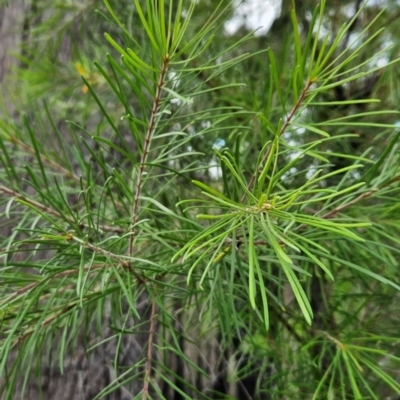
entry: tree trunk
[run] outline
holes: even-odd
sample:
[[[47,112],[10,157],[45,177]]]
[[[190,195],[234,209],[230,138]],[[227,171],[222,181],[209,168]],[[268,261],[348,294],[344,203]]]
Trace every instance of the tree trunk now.
[[[4,4],[0,6],[0,79],[1,95],[6,106],[7,111],[10,112],[15,111],[11,101],[13,89],[13,84],[10,79],[10,73],[13,67],[17,65],[17,59],[10,53],[12,52],[16,53],[21,46],[21,32],[23,32],[23,26],[25,14],[27,10],[27,4],[22,0],[12,0],[7,7]]]

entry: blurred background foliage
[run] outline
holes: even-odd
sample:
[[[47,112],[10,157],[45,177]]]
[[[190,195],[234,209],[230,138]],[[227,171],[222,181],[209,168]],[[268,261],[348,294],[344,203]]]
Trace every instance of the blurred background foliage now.
[[[269,293],[279,300],[270,302],[270,330],[266,332],[262,319],[250,306],[245,281],[240,273],[227,274],[231,267],[230,255],[222,259],[221,280],[204,282],[213,294],[208,296],[192,282],[186,287],[187,270],[175,272],[170,291],[157,306],[171,310],[158,321],[160,355],[155,364],[153,398],[180,399],[398,399],[400,394],[399,345],[399,292],[393,287],[350,268],[344,262],[356,264],[399,284],[400,221],[398,217],[399,145],[393,126],[400,124],[397,112],[400,102],[400,65],[390,62],[400,57],[400,3],[394,0],[348,1],[326,1],[317,56],[324,37],[337,38],[341,28],[357,14],[329,62],[347,49],[361,48],[347,66],[361,78],[335,85],[317,94],[314,101],[328,105],[311,104],[300,113],[299,124],[316,126],[333,136],[352,135],[323,142],[314,158],[304,157],[283,176],[286,190],[294,190],[307,182],[319,167],[327,174],[353,165],[359,156],[367,158],[364,170],[350,170],[324,179],[324,187],[338,190],[357,182],[373,163],[381,163],[370,180],[377,196],[368,195],[337,218],[373,222],[373,227],[355,229],[367,241],[355,244],[326,234],[324,246],[330,250],[333,258],[322,258],[336,276],[333,282],[306,260],[300,265],[312,273],[312,279],[301,278],[315,315],[311,327],[307,325],[279,269],[273,265],[268,248],[258,255],[270,273]],[[1,3],[0,18],[1,40],[0,55],[3,102],[0,134],[3,138],[13,134],[9,150],[21,181],[32,179],[33,174],[20,166],[35,161],[35,142],[41,142],[40,151],[49,161],[44,169],[64,179],[69,204],[84,202],[88,211],[93,203],[100,208],[99,194],[89,193],[82,201],[83,174],[90,187],[104,187],[115,164],[127,171],[139,160],[140,146],[132,137],[125,107],[94,62],[112,77],[112,63],[107,63],[107,53],[118,60],[120,54],[103,38],[106,32],[123,47],[147,46],[147,38],[133,0],[108,1],[131,35],[121,30],[102,1],[15,0]],[[189,91],[204,90],[188,112],[177,100],[167,106],[173,122],[163,121],[165,127],[192,132],[193,139],[173,152],[177,156],[162,168],[156,165],[157,179],[147,184],[145,194],[171,210],[179,200],[199,196],[190,180],[197,179],[226,194],[228,187],[236,187],[230,194],[239,202],[241,194],[234,179],[222,177],[224,172],[214,148],[236,154],[242,175],[248,182],[259,165],[258,154],[270,137],[261,113],[275,126],[284,118],[278,91],[271,84],[271,60],[267,48],[273,51],[286,104],[296,104],[296,94],[289,89],[296,60],[292,19],[293,2],[222,2],[223,17],[215,23],[215,37],[190,65],[193,73],[176,77],[174,69],[168,70],[168,80]],[[1,381],[3,398],[46,399],[99,398],[120,399],[147,398],[142,389],[145,354],[152,313],[146,290],[139,287],[133,298],[140,321],[130,312],[118,279],[108,285],[102,277],[107,296],[92,297],[81,313],[71,314],[69,323],[51,327],[45,335],[32,335],[43,356],[23,378],[12,366],[13,361],[32,355],[32,347],[21,347],[26,353],[1,348],[8,364]],[[23,221],[24,210],[20,209],[10,216],[10,193],[2,192],[2,251],[12,257],[13,264],[26,263],[16,285],[32,282],[33,272],[41,271],[35,261],[52,264],[55,251],[61,251],[60,265],[80,265],[80,255],[58,243],[38,247],[32,254],[10,250],[10,235],[25,246],[39,246],[27,228],[36,224]],[[145,253],[154,255],[150,261],[168,264],[179,242],[183,246],[189,237],[175,231],[190,232],[196,222],[187,222],[200,210],[200,202],[191,212],[178,214],[188,220],[173,225],[150,204],[142,213],[171,243],[171,250],[144,241]],[[298,152],[297,148],[315,139],[315,131],[290,125],[281,138],[288,150],[277,159],[278,169],[286,167]],[[199,32],[221,2],[214,0],[199,0],[184,37],[189,39]],[[114,209],[103,213],[125,233],[130,221],[130,203],[124,203],[124,189],[115,185]],[[302,42],[306,40],[317,1],[295,1],[295,13]],[[142,105],[153,100],[148,92],[128,99],[133,117],[146,115]],[[310,214],[331,212],[339,203],[306,204],[303,208]],[[117,146],[136,150],[131,159],[117,148],[104,148],[93,136],[109,139]],[[237,57],[244,58],[230,69],[199,69],[211,61],[217,65]],[[324,122],[356,115],[358,124],[336,125]],[[6,261],[2,273],[5,300],[11,295]],[[140,57],[151,64],[153,49],[144,47]],[[235,286],[235,307],[228,306],[225,296]],[[173,181],[166,177],[167,167],[183,173]],[[189,114],[204,111],[208,116],[192,122]],[[109,114],[102,112],[83,77]],[[92,230],[89,237],[104,240],[103,232]],[[217,123],[221,110],[230,110],[225,121]],[[121,135],[116,137],[108,122],[112,119]],[[254,9],[259,23],[270,28],[256,30]],[[77,281],[72,280],[59,283],[63,290]],[[122,81],[123,91],[129,94],[129,85]],[[188,59],[190,54],[181,53],[180,60]],[[351,45],[361,33],[361,42]],[[376,98],[380,102],[358,102]],[[128,288],[130,280],[121,274]],[[156,297],[157,287],[149,292]],[[190,157],[177,157],[188,152]]]

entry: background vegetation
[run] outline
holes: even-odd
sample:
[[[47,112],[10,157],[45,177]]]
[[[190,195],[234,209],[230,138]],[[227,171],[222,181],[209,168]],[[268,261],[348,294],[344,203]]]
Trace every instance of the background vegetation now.
[[[399,5],[393,1],[378,2],[304,1],[283,3],[281,13],[268,32],[252,32],[245,23],[229,34],[225,28],[237,5],[227,1],[67,1],[34,0],[1,5],[2,32],[14,20],[2,49],[4,103],[0,126],[1,271],[0,326],[0,396],[6,399],[397,399],[400,394],[399,371],[399,197],[398,34]]]

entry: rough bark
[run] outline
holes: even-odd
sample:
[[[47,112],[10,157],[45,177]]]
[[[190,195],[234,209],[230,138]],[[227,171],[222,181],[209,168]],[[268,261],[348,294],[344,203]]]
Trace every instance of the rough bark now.
[[[4,4],[0,5],[0,80],[1,94],[4,98],[4,102],[9,112],[13,111],[12,103],[10,100],[10,95],[13,90],[13,83],[10,79],[10,73],[13,67],[17,65],[17,61],[10,52],[17,52],[21,44],[21,33],[24,20],[24,16],[27,9],[26,3],[22,0],[14,0],[7,6]]]

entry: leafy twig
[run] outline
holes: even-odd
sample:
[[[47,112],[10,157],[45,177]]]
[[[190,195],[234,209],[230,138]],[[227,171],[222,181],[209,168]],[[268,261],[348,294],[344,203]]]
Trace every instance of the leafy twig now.
[[[286,130],[292,121],[295,114],[300,107],[303,101],[306,96],[309,89],[313,82],[310,80],[308,80],[296,102],[292,109],[289,113],[279,132],[278,136],[281,136]],[[272,141],[268,148],[268,149],[264,155],[260,164],[256,172],[253,174],[247,187],[249,191],[254,184],[257,174],[261,173],[262,169],[264,165],[268,159],[270,152],[272,148]],[[245,193],[242,198],[242,204],[246,197]]]
[[[77,182],[80,182],[80,178],[72,172],[58,164],[42,154],[39,156],[41,157],[41,161],[47,164],[52,167],[57,171],[72,179]],[[35,150],[20,140],[14,137],[10,136],[9,140],[10,142],[19,146],[25,150],[28,154],[36,155],[36,154]]]
[[[34,282],[15,291],[11,296],[7,298],[7,301],[9,301],[13,299],[13,298],[26,293],[42,283],[44,282],[42,281],[38,281],[40,282]],[[74,269],[72,270],[64,271],[56,274],[48,278],[50,280],[71,275],[74,275],[79,273],[79,269]],[[104,267],[104,265],[100,264],[102,265],[92,265],[84,268],[84,271],[88,271],[88,269],[90,273]]]
[[[166,75],[170,59],[168,53],[164,58],[162,64],[160,76],[157,84],[157,88],[147,131],[144,143],[143,151],[141,157],[136,186],[136,191],[133,203],[132,212],[132,221],[131,234],[134,230],[134,227],[137,222],[138,218],[139,203],[143,184],[143,174],[146,162],[149,154],[151,142],[154,134],[157,123],[157,117],[160,107],[162,92],[165,82]],[[132,234],[130,236],[128,253],[131,257],[133,253],[133,247],[134,235]]]
[[[358,197],[343,205],[338,207],[323,215],[322,214],[322,218],[327,219],[328,219],[334,216],[338,213],[354,204],[363,199],[369,197],[375,193],[376,193],[376,190],[371,190],[369,191],[364,193],[359,196]]]
[[[60,316],[71,310],[71,309],[75,307],[75,304],[71,304],[59,312],[43,321],[41,324],[41,328],[43,328],[49,325],[53,322],[58,320]],[[38,328],[36,326],[34,327],[15,339],[15,344],[20,343],[30,336],[32,334],[37,331]]]
[[[71,234],[69,238],[79,243],[88,249],[92,251],[118,261],[120,265],[124,268],[128,269],[137,280],[139,283],[143,284],[146,282],[144,278],[136,272],[134,268],[132,267],[131,262],[127,261],[122,257],[90,243],[79,238]]]
[[[4,186],[0,185],[0,191],[6,194],[21,200],[35,208],[45,213],[56,217],[65,221],[73,227],[77,225],[77,222],[72,219],[62,215],[55,210],[42,204],[19,193],[15,191]],[[125,233],[125,230],[123,228],[107,225],[98,225],[99,232],[104,231],[120,233]],[[90,225],[83,223],[79,223],[80,227],[88,228]]]

